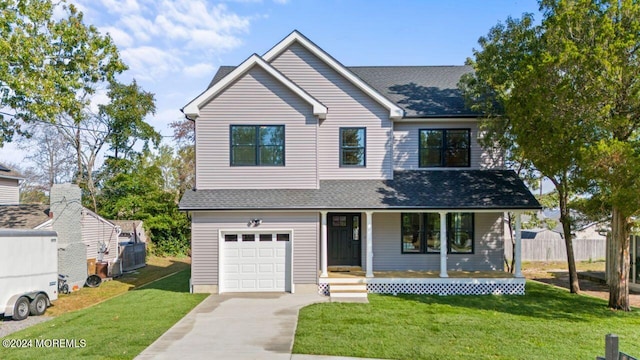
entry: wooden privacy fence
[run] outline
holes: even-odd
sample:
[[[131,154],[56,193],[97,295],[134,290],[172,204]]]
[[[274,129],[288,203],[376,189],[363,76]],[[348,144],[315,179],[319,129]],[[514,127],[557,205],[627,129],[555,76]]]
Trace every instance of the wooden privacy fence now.
[[[131,244],[127,244],[121,247],[122,271],[130,271],[142,267],[146,265],[145,261],[146,257],[146,243],[133,243]]]
[[[560,238],[549,238],[545,239],[522,239],[522,260],[527,261],[567,261],[566,245],[564,239]],[[573,243],[575,259],[578,261],[584,261],[602,259],[606,259],[606,239],[574,239]],[[510,259],[512,255],[512,250],[508,241],[505,250],[506,257]]]

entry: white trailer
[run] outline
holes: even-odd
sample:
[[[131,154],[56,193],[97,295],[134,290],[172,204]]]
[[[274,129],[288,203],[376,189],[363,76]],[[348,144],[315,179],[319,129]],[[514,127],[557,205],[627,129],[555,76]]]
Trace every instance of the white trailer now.
[[[50,303],[58,298],[58,244],[56,232],[51,231],[0,229],[0,253],[3,257],[0,261],[0,313],[15,320],[22,320],[31,315],[43,315]]]

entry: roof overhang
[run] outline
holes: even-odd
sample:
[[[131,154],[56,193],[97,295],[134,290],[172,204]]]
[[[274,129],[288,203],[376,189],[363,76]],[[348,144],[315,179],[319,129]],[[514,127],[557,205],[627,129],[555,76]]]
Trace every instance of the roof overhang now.
[[[269,63],[294,43],[297,42],[316,56],[366,94],[388,110],[390,119],[395,120],[403,118],[404,114],[403,109],[398,106],[393,102],[377,91],[361,79],[339,62],[299,32],[295,30],[284,39],[272,48],[261,57]]]
[[[542,207],[515,172],[508,170],[448,170],[436,171],[406,170],[394,172],[394,179],[382,180],[321,180],[319,188],[315,189],[200,189],[186,192],[178,205],[181,210],[192,211],[271,210],[289,211],[306,210],[325,210],[336,211],[340,209],[365,210],[386,212],[403,211],[440,212],[452,211],[493,212],[538,210]]]
[[[261,68],[304,100],[313,107],[313,114],[320,119],[326,118],[327,110],[329,109],[301,88],[294,83],[255,53],[218,82],[187,104],[182,111],[188,119],[195,120],[200,114],[200,109],[207,103],[232,83],[241,77],[254,67],[257,66]]]

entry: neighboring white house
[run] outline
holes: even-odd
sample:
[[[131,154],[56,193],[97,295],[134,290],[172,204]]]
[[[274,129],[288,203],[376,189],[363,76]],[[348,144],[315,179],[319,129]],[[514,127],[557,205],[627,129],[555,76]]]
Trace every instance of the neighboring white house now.
[[[24,179],[20,174],[15,171],[10,169],[2,164],[0,164],[0,205],[12,205],[19,204],[19,191],[20,181]]]

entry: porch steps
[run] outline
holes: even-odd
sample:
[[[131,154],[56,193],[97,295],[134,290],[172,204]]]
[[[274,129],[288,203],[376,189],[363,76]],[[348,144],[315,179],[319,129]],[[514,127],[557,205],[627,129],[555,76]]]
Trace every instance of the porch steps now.
[[[345,281],[334,282],[334,280],[343,280],[341,279],[331,279],[329,286],[330,301],[335,302],[361,302],[368,303],[367,290],[367,286],[365,282],[343,282]]]

